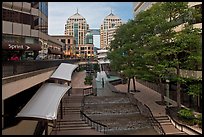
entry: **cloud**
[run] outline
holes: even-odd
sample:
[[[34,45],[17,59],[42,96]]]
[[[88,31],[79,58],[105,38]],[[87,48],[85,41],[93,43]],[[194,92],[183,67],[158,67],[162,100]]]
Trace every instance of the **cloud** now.
[[[128,21],[127,17],[132,18],[131,15],[127,15],[127,14],[131,14],[132,10],[130,7],[126,6],[127,4],[131,5],[131,3],[125,2],[76,2],[49,2],[48,5],[48,33],[51,35],[64,34],[65,25],[68,18],[77,12],[77,7],[78,9],[79,14],[80,14],[84,17],[89,25],[90,28],[99,28],[102,23],[104,18],[111,12],[111,7],[113,12],[114,13],[124,21]]]

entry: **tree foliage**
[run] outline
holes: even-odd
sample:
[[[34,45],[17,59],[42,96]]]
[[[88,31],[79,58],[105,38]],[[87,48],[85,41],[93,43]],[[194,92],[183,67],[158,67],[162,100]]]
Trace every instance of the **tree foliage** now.
[[[186,82],[184,78],[180,75],[180,69],[186,69],[195,70],[202,69],[201,64],[202,59],[201,44],[202,44],[201,37],[201,30],[193,27],[192,23],[196,18],[200,17],[200,12],[199,12],[193,8],[189,8],[187,2],[161,2],[153,5],[149,10],[143,11],[138,14],[134,20],[130,20],[125,24],[122,25],[116,32],[114,39],[111,43],[111,52],[107,55],[111,62],[111,66],[117,71],[122,72],[129,78],[135,76],[139,78],[156,82],[157,84],[161,84],[162,81],[166,79],[175,80],[177,83],[177,96],[178,94],[177,103],[180,108],[180,85]],[[183,24],[181,31],[176,31],[175,27]],[[193,86],[188,93],[192,93]],[[162,97],[165,94],[161,92]]]

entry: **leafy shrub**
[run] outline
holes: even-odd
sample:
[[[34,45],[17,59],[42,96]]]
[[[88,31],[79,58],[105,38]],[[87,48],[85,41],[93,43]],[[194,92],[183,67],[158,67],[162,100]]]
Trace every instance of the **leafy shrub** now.
[[[89,75],[85,77],[85,79],[84,84],[87,85],[91,85],[92,83],[93,78],[91,77],[93,76]]]
[[[178,112],[178,116],[185,119],[191,119],[195,118],[195,117],[192,110],[188,109],[184,109],[186,108],[179,110]]]
[[[180,119],[182,121],[189,125],[194,125],[195,123],[195,117],[192,110],[183,108],[184,109],[179,110],[178,112],[178,116]]]
[[[202,128],[202,114],[198,114],[196,119],[195,120],[195,124],[198,124],[199,127]]]

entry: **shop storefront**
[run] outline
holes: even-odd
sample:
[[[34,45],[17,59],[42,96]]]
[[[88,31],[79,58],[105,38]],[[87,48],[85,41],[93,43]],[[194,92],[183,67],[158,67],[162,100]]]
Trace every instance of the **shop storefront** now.
[[[11,58],[15,53],[19,58],[21,60],[33,60],[37,57],[39,49],[40,51],[41,49],[41,45],[35,44],[18,43],[13,42],[9,42],[3,41],[2,44],[2,60],[5,61],[9,60],[9,58]]]
[[[53,59],[62,59],[63,58],[63,54],[64,54],[62,51],[55,49],[49,47],[48,50],[48,58]]]

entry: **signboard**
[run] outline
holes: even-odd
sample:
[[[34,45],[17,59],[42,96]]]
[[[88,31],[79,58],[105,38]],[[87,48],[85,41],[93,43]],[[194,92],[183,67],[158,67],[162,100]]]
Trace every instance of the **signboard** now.
[[[22,44],[16,43],[2,42],[2,49],[9,50],[32,50],[30,51],[34,50],[38,50],[37,51],[41,50],[41,46],[36,44]]]
[[[16,50],[14,49],[18,50],[22,50],[25,49],[26,50],[30,49],[30,46],[26,45],[18,44],[8,44],[8,48],[12,50]]]

